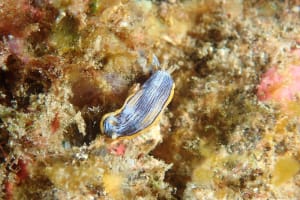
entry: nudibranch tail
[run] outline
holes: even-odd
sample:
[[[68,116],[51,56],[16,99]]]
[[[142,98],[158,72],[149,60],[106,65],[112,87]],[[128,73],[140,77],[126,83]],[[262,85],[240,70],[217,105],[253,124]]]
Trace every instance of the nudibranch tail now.
[[[132,136],[157,123],[162,112],[165,108],[170,102],[173,96],[175,84],[169,72],[163,70],[159,70],[154,73],[142,86],[138,91],[128,97],[125,102],[121,109],[111,113],[104,115],[100,123],[101,131],[105,134],[113,138],[121,137],[126,136]]]

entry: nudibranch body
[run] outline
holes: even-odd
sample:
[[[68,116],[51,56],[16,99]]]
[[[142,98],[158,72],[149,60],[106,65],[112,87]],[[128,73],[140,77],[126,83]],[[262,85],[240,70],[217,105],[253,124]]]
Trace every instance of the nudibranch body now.
[[[114,112],[109,113],[104,115],[100,123],[101,132],[113,138],[128,136],[132,136],[141,133],[148,128],[158,123],[162,112],[170,102],[173,96],[175,85],[169,71],[159,70],[154,73],[151,76],[142,86],[139,90],[135,92],[127,98],[122,108]]]

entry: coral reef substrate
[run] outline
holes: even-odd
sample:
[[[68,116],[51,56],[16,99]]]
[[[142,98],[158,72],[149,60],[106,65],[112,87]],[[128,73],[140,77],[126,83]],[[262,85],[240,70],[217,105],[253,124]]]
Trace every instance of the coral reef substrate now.
[[[174,0],[163,1],[90,0],[1,0],[0,5],[0,199],[190,199],[300,199],[300,104],[299,100],[300,44],[300,17],[299,0],[285,1],[199,0],[182,1]],[[100,132],[99,123],[103,115],[121,107],[135,85],[144,83],[155,69],[151,65],[153,55],[157,56],[163,66],[177,68],[172,74],[176,86],[173,100],[164,113],[159,123],[144,133],[129,139],[112,140]]]

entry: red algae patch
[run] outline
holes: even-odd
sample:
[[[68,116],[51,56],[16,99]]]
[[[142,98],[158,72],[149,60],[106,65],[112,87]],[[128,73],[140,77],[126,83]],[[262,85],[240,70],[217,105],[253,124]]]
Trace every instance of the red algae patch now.
[[[300,116],[299,96],[300,98],[300,66],[292,65],[282,70],[276,69],[278,68],[273,67],[267,70],[263,75],[260,83],[257,88],[257,96],[260,101],[270,101],[279,104],[281,107],[282,111],[289,115]]]
[[[282,82],[282,78],[277,71],[278,70],[274,67],[271,67],[266,73],[262,75],[262,79],[260,83],[260,85],[258,85],[258,91],[257,93],[259,100],[263,101],[272,99],[273,97],[274,92],[277,90]]]
[[[262,101],[272,100],[279,103],[284,104],[284,102],[289,101],[295,101],[299,95],[300,93],[300,66],[290,66],[282,72],[279,72],[278,68],[273,67],[268,70],[265,74],[263,74],[261,82],[258,86],[258,90],[257,95],[258,95],[258,99]]]

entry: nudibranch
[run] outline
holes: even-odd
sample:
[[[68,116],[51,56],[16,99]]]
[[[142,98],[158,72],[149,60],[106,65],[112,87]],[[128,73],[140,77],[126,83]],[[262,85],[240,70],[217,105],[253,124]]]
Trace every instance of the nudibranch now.
[[[150,78],[143,84],[141,88],[129,96],[125,101],[124,105],[119,109],[114,112],[109,113],[104,115],[101,120],[100,125],[101,132],[114,139],[119,137],[132,136],[139,134],[143,132],[152,126],[157,124],[159,121],[163,111],[171,101],[173,97],[175,85],[173,80],[171,76],[172,70],[158,70],[152,74]]]

